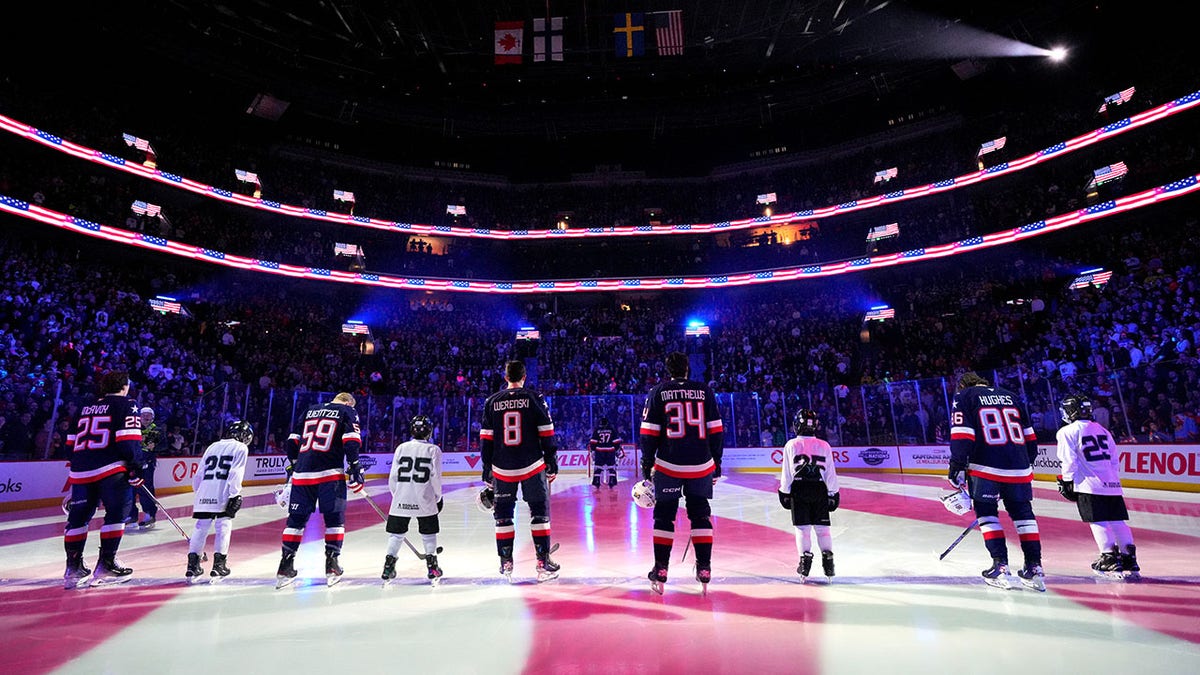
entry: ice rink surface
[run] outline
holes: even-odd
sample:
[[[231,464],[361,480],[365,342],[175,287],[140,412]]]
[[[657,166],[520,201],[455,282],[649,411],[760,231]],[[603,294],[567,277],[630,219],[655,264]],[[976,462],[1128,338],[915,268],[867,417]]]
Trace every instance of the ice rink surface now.
[[[984,585],[978,573],[991,563],[976,530],[942,562],[939,555],[971,520],[948,513],[936,498],[948,490],[944,478],[874,474],[843,474],[841,508],[831,516],[837,576],[828,584],[821,575],[800,584],[793,527],[776,500],[777,476],[753,473],[730,476],[715,488],[713,579],[705,596],[692,574],[692,552],[682,561],[689,526],[681,511],[667,592],[654,595],[645,577],[653,562],[650,513],[632,505],[628,476],[615,488],[593,489],[583,475],[564,475],[553,485],[551,530],[563,576],[537,585],[527,508],[518,503],[516,573],[511,586],[497,572],[492,520],[473,503],[479,482],[448,478],[439,540],[444,581],[435,589],[425,579],[425,565],[404,548],[397,581],[385,589],[379,579],[388,536],[379,517],[361,497],[350,500],[343,555],[344,581],[331,588],[325,586],[321,518],[311,518],[296,564],[301,576],[294,588],[273,589],[284,517],[269,487],[247,487],[246,505],[236,518],[229,559],[232,576],[217,584],[185,584],[186,542],[163,516],[151,532],[126,531],[118,558],[136,570],[132,582],[109,587],[63,591],[62,511],[54,508],[0,514],[0,673],[204,673],[208,675],[251,673],[828,673],[1197,673],[1200,664],[1200,495],[1129,489],[1127,499],[1144,579],[1137,583],[1096,579],[1089,568],[1097,550],[1087,527],[1050,484],[1034,484],[1049,591],[1001,590]],[[191,494],[163,497],[171,513],[190,534]],[[1014,572],[1022,560],[1011,523],[1003,514]],[[99,540],[97,517],[87,543],[87,563],[93,567]],[[377,479],[367,489],[386,508],[386,485]]]

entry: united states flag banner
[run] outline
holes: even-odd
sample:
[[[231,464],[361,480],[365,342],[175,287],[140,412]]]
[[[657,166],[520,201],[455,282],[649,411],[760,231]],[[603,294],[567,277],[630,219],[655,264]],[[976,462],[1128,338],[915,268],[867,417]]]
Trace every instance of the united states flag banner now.
[[[685,327],[685,336],[694,337],[711,336],[711,330],[709,326],[705,325],[699,326],[689,326]]]
[[[1093,170],[1093,175],[1086,187],[1090,189],[1114,181],[1125,175],[1128,171],[1126,164],[1122,161]]]
[[[239,169],[234,171],[238,180],[242,182],[251,183],[262,186],[256,173],[245,171]]]
[[[333,198],[338,201],[353,203],[355,202],[355,196],[353,192],[334,189],[333,194]]]
[[[149,141],[132,135],[127,133],[123,133],[122,136],[125,143],[129,146],[150,153],[155,153]]]
[[[1129,101],[1135,93],[1135,87],[1130,87],[1105,98],[1103,103],[1098,108],[1097,113],[1102,113],[1106,112],[1109,106],[1117,106]]]
[[[161,208],[160,206],[148,203],[139,200],[132,203],[131,210],[138,215],[144,215],[150,217],[158,217],[161,213]]]
[[[362,249],[357,245],[345,243],[337,242],[334,247],[334,255],[351,256],[356,256],[361,254]]]
[[[886,225],[878,226],[871,228],[867,234],[866,241],[871,242],[899,235],[900,231],[897,223],[891,223]]]
[[[889,307],[883,306],[873,308],[864,315],[864,322],[869,321],[883,321],[889,319],[893,319],[895,316],[895,310]]]
[[[369,326],[359,321],[351,321],[342,324],[342,333],[348,335],[370,335]]]
[[[151,308],[164,314],[169,313],[178,314],[182,314],[182,306],[176,299],[163,296],[158,296],[149,300],[149,304]]]
[[[985,154],[1003,149],[1006,143],[1006,137],[1002,137],[982,143],[976,156],[981,156]]]
[[[777,202],[777,194],[773,192],[769,192],[771,193],[759,194],[756,199],[756,204],[768,205]]]
[[[683,54],[684,40],[681,14],[681,10],[669,10],[671,11],[649,13],[653,18],[655,40],[658,56],[678,56]]]
[[[876,184],[889,181],[894,178],[896,178],[898,174],[898,170],[895,166],[891,168],[875,172],[874,183]]]
[[[450,215],[462,216],[466,215],[466,207],[463,205],[447,205],[446,209],[446,213]]]
[[[556,61],[560,63],[563,59],[563,29],[564,17],[553,17],[548,20],[544,18],[533,18],[533,31],[534,37],[533,42],[534,62]]]
[[[1081,289],[1090,286],[1099,287],[1108,283],[1112,276],[1113,272],[1104,270],[1097,270],[1077,276],[1072,282],[1069,287],[1071,289]]]

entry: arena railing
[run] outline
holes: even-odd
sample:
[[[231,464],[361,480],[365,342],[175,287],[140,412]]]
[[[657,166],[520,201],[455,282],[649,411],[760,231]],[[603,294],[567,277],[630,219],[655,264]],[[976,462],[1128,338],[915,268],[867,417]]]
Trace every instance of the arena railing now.
[[[716,233],[788,223],[800,220],[831,217],[946,192],[1018,172],[1194,108],[1200,103],[1198,91],[1014,160],[959,176],[866,198],[813,209],[720,222],[664,225],[646,225],[533,230],[508,230],[401,222],[292,205],[240,194],[228,189],[211,186],[78,144],[1,114],[0,129],[25,139],[81,159],[225,202],[287,216],[389,231],[410,235],[461,237],[506,240],[526,240],[568,238],[604,238],[608,237]]]

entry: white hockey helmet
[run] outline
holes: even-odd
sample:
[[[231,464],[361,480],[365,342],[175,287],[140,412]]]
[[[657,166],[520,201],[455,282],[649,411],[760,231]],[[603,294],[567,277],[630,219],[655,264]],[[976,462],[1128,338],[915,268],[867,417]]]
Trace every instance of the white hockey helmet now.
[[[655,492],[653,483],[647,480],[642,480],[634,485],[631,495],[634,502],[638,507],[646,509],[653,509],[656,503]]]
[[[952,513],[960,516],[971,512],[972,508],[972,501],[967,491],[961,489],[942,495],[940,499],[946,509]]]
[[[493,513],[495,502],[495,493],[493,488],[489,486],[484,488],[476,494],[476,504],[480,511],[487,513]]]

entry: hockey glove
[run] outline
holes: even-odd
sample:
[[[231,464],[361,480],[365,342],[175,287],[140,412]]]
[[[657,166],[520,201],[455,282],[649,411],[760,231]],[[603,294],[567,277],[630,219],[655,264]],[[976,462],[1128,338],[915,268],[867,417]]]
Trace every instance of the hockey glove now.
[[[832,513],[832,512],[836,511],[840,504],[840,493],[836,492],[835,493],[828,495],[828,511]]]
[[[1073,481],[1064,480],[1060,475],[1057,479],[1058,490],[1064,499],[1074,502],[1078,501],[1078,495],[1075,490]]]
[[[555,473],[547,473],[547,477],[548,483],[553,483],[557,476],[557,474]]]
[[[777,491],[779,502],[783,509],[790,511],[792,508],[792,499],[790,493],[786,493],[780,490],[781,491]]]
[[[948,473],[948,479],[951,484],[960,489],[966,486],[967,482],[967,466],[951,462]]]
[[[364,479],[360,464],[357,460],[349,464],[347,471],[347,487],[352,491],[356,493],[360,492],[365,488]]]
[[[224,514],[229,518],[233,518],[240,509],[242,505],[243,499],[242,495],[236,495],[228,499]]]
[[[294,472],[295,468],[295,462],[288,462],[285,468],[286,480],[290,481]]]
[[[144,481],[139,474],[138,471],[132,468],[127,468],[127,476],[130,487],[136,489],[144,485]]]

